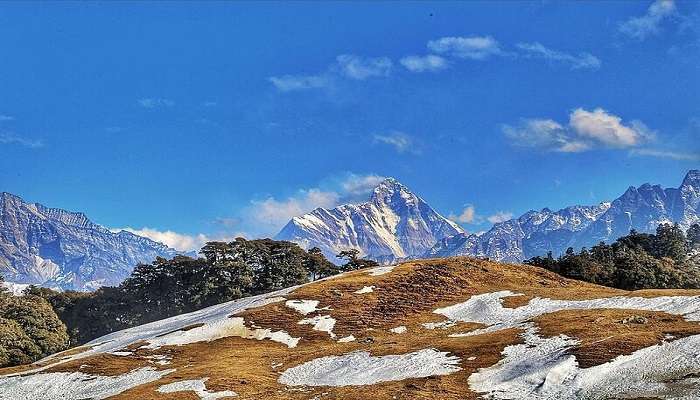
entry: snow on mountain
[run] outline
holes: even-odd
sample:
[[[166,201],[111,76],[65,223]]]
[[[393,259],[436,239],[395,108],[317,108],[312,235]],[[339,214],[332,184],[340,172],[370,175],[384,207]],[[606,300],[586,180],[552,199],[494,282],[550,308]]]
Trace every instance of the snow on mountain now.
[[[32,284],[65,289],[92,290],[105,285],[116,285],[129,275],[136,264],[150,262],[158,256],[171,257],[177,254],[175,250],[155,241],[124,231],[114,233],[105,228],[90,221],[84,214],[46,207],[37,203],[27,203],[17,196],[3,192],[0,196],[0,273],[9,281],[21,284]]]
[[[653,232],[660,223],[678,223],[684,230],[694,223],[700,222],[700,170],[690,170],[679,188],[662,188],[658,185],[644,184],[638,187],[630,187],[622,196],[611,202],[606,202],[593,206],[572,206],[554,212],[547,208],[537,211],[530,211],[517,218],[496,224],[488,231],[480,235],[462,233],[454,236],[441,239],[423,257],[443,257],[461,255],[486,257],[500,261],[517,262],[538,255],[543,255],[550,251],[555,255],[561,254],[569,247],[578,248],[595,245],[601,241],[609,242],[627,234],[632,229],[642,232]]]
[[[307,214],[293,218],[277,235],[275,239],[293,241],[307,248],[315,246],[321,248],[329,259],[334,260],[336,254],[342,250],[359,249],[362,256],[384,261],[413,257],[423,254],[442,238],[464,232],[461,227],[439,214],[424,201],[395,179],[389,178],[380,183],[372,192],[369,201],[359,204],[347,204],[330,209],[319,208]]]

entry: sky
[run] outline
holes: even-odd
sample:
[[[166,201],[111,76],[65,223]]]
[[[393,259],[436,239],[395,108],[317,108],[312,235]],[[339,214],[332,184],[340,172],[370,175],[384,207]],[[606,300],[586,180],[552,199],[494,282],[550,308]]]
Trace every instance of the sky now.
[[[180,249],[194,249],[207,240],[274,235],[291,217],[314,209],[367,198],[370,188],[384,177],[395,177],[444,215],[451,217],[472,233],[487,229],[491,224],[532,209],[596,203],[617,198],[629,186],[649,182],[677,188],[687,170],[700,167],[700,2],[647,2],[347,2],[178,2],[3,2],[0,8],[0,188],[30,201],[84,213],[109,229],[131,229]]]

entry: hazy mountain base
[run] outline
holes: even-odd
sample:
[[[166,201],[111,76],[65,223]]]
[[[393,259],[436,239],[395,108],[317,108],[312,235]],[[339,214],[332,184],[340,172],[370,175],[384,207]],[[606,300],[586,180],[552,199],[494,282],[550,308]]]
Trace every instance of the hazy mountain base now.
[[[317,397],[332,399],[475,399],[482,395],[504,398],[574,399],[596,394],[580,383],[582,375],[596,371],[605,398],[700,396],[700,388],[692,376],[700,372],[700,362],[668,362],[672,359],[698,360],[700,347],[685,345],[700,337],[700,326],[693,321],[700,310],[700,291],[677,290],[628,292],[566,279],[540,268],[460,258],[409,262],[399,266],[352,272],[293,289],[224,304],[110,335],[72,353],[63,353],[23,370],[42,367],[24,378],[0,378],[0,398],[42,398],[40,381],[62,382],[67,398],[75,397],[75,381],[87,380],[105,385],[104,393],[114,394],[107,377],[119,377],[137,371],[159,370],[162,374],[121,387],[116,399],[157,399],[174,397],[159,392],[159,388],[179,382],[199,382],[196,387],[211,393],[230,391],[245,399],[307,399]],[[614,359],[627,354],[630,365],[643,360],[650,367],[649,374],[622,373]],[[313,376],[329,362],[347,372],[320,387]],[[391,366],[409,366],[412,359],[434,366],[417,376],[402,375]],[[243,320],[247,330],[225,328],[232,315]],[[519,315],[504,326],[490,317],[508,314]],[[535,350],[521,365],[515,354]],[[351,368],[347,360],[356,360],[369,368]],[[281,332],[297,341],[278,342]],[[302,323],[306,320],[325,321],[323,325]],[[366,287],[373,287],[372,292],[357,293]],[[302,375],[306,384],[297,386]],[[445,312],[451,307],[460,313]],[[344,381],[350,386],[336,386]],[[3,370],[5,374],[20,370]]]

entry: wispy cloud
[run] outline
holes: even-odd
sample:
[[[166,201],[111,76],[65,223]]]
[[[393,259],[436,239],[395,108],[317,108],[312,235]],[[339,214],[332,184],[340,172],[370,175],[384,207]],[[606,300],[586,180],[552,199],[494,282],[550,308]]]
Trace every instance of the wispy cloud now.
[[[647,156],[661,158],[665,158],[682,161],[700,161],[700,152],[695,153],[691,153],[672,151],[667,150],[645,149],[637,149],[629,151],[631,155],[643,156]]]
[[[435,53],[447,55],[459,58],[478,60],[484,60],[492,56],[504,55],[497,40],[490,36],[469,36],[467,37],[444,37],[434,40],[429,41],[427,45],[428,49]]]
[[[411,152],[415,154],[419,153],[419,150],[417,149],[413,139],[411,136],[405,133],[397,131],[394,131],[387,134],[378,134],[374,136],[374,143],[380,143],[392,146],[397,152],[402,153],[407,152]]]
[[[41,140],[31,139],[20,136],[10,132],[0,132],[0,144],[14,144],[23,146],[31,148],[38,148],[43,146],[44,144]]]
[[[343,54],[336,58],[336,65],[341,75],[354,80],[364,80],[368,78],[388,76],[390,74],[393,64],[391,60],[386,57],[370,58],[366,58],[355,55]]]
[[[659,34],[661,30],[661,23],[676,14],[676,6],[674,0],[655,0],[649,7],[644,15],[631,18],[620,24],[618,30],[629,37],[639,40],[643,40],[650,36]]]
[[[300,189],[293,195],[282,199],[272,196],[261,199],[252,200],[249,205],[242,213],[241,217],[236,219],[240,226],[247,228],[255,234],[273,236],[290,220],[296,216],[302,215],[320,207],[329,209],[347,201],[357,201],[359,196],[365,196],[385,178],[376,174],[360,175],[351,173],[338,180],[334,179],[330,189],[323,189],[319,187]]]
[[[138,105],[144,108],[152,109],[160,107],[171,107],[175,105],[175,102],[169,99],[161,98],[142,98],[136,101]]]
[[[504,222],[509,220],[513,218],[513,213],[510,212],[500,211],[496,213],[495,214],[488,217],[487,218],[488,221],[494,224]]]
[[[268,79],[279,91],[286,92],[313,89],[320,89],[330,87],[334,80],[339,79],[345,79],[362,81],[370,78],[385,77],[390,74],[393,66],[392,62],[389,58],[385,57],[368,58],[350,54],[344,54],[336,57],[335,62],[328,66],[326,70],[317,74],[305,75],[290,74],[270,77]]]
[[[345,194],[352,196],[363,195],[368,193],[373,189],[381,182],[386,179],[386,177],[374,174],[364,175],[359,175],[350,173],[343,181],[342,179],[340,186]]]
[[[150,239],[164,244],[179,251],[198,251],[206,242],[214,240],[229,240],[232,238],[211,238],[206,235],[202,234],[191,235],[183,234],[168,230],[163,231],[146,227],[139,229],[129,227],[121,228],[109,229],[113,232],[126,231],[141,236],[146,237]]]
[[[633,121],[624,125],[621,118],[600,108],[589,111],[579,108],[570,113],[568,125],[565,126],[551,119],[524,119],[517,125],[506,125],[502,127],[504,134],[511,140],[514,145],[539,148],[549,151],[570,152],[580,152],[590,150],[598,147],[619,148],[628,148],[638,146],[653,139],[654,133],[650,130],[640,121]]]
[[[467,224],[475,222],[477,218],[475,207],[472,205],[468,205],[458,214],[451,214],[447,217],[451,220],[460,223],[467,223]]]
[[[520,43],[515,46],[522,51],[522,54],[526,57],[543,59],[548,61],[567,65],[572,69],[589,69],[594,70],[599,69],[602,63],[598,58],[589,53],[585,52],[574,55],[548,48],[538,42],[532,43]]]
[[[319,75],[309,75],[305,76],[301,75],[285,75],[278,77],[271,77],[267,79],[279,90],[285,92],[310,89],[316,89],[326,87],[330,81],[327,77]]]
[[[440,56],[430,54],[423,56],[408,56],[401,58],[399,62],[408,70],[412,72],[436,72],[448,68],[449,64],[447,60]]]

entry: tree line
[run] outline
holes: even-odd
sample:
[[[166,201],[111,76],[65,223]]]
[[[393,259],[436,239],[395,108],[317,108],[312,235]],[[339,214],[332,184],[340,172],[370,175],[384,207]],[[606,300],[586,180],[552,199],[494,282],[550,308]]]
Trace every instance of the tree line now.
[[[655,234],[640,233],[633,230],[627,235],[610,244],[600,243],[588,249],[584,247],[578,254],[571,247],[560,257],[554,258],[551,252],[545,257],[538,256],[525,261],[526,264],[538,266],[560,274],[566,277],[617,288],[628,290],[655,288],[700,288],[700,225],[694,224],[685,232],[677,225],[663,224],[658,226]]]
[[[200,251],[201,257],[176,256],[172,259],[158,258],[151,263],[136,266],[129,278],[116,287],[103,287],[93,292],[59,291],[33,286],[26,289],[23,296],[13,296],[5,292],[0,293],[0,366],[15,365],[34,361],[49,354],[82,344],[109,333],[248,296],[260,294],[297,285],[343,272],[377,265],[375,261],[361,259],[357,250],[343,251],[337,256],[345,261],[340,267],[327,260],[319,248],[304,250],[295,243],[268,239],[248,240],[238,238],[231,242],[209,242]]]

